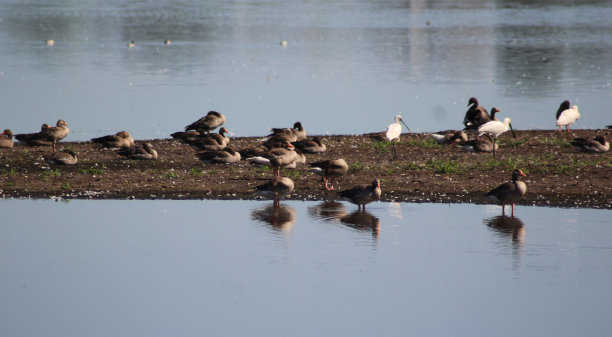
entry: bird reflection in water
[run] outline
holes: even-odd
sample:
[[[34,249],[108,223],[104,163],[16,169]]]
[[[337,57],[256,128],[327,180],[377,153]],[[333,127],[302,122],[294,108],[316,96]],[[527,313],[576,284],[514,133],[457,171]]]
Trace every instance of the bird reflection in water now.
[[[290,232],[296,219],[296,211],[288,205],[277,205],[273,203],[269,205],[252,211],[251,215],[252,219],[258,221],[269,224],[272,228],[276,230]]]
[[[519,218],[501,215],[488,219],[484,219],[485,224],[503,237],[511,237],[513,244],[517,245],[522,246],[525,240],[525,236],[526,232],[524,224]]]
[[[343,203],[335,201],[325,201],[317,205],[308,208],[309,215],[314,218],[325,221],[337,221],[351,228],[361,231],[371,231],[374,237],[378,237],[380,229],[380,219],[365,210],[356,210],[348,214],[346,208]]]

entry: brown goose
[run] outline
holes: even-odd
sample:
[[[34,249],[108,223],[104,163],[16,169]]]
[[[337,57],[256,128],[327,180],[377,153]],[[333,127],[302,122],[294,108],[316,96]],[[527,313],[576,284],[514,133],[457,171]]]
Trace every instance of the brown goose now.
[[[51,154],[43,156],[43,159],[51,165],[72,165],[76,164],[78,160],[76,154],[71,150],[64,150],[60,152],[55,152]]]
[[[440,144],[452,144],[457,143],[468,140],[467,134],[463,131],[459,130],[448,130],[444,131],[438,131],[440,132],[430,134],[435,141]]]
[[[610,143],[606,140],[604,136],[598,135],[592,139],[580,138],[576,138],[570,143],[573,147],[580,151],[586,152],[599,153],[607,152],[610,147]]]
[[[262,144],[269,149],[277,148],[279,147],[283,147],[284,143],[288,142],[292,143],[296,141],[294,137],[283,135],[278,134],[267,137]]]
[[[319,137],[313,137],[312,139],[308,139],[302,140],[292,143],[297,149],[299,149],[305,153],[315,154],[322,153],[326,151],[326,146]]]
[[[5,129],[0,135],[0,147],[5,148],[9,148],[13,147],[14,144],[13,135],[12,131],[9,129]]]
[[[295,122],[292,128],[271,128],[272,133],[269,137],[278,135],[279,136],[285,136],[289,138],[291,142],[296,142],[294,141],[306,139],[306,132],[301,123],[302,122]]]
[[[109,135],[95,138],[91,139],[91,142],[98,144],[104,147],[113,148],[129,148],[135,145],[133,137],[126,131],[121,131],[113,135]]]
[[[260,165],[264,165],[273,167],[275,176],[280,176],[280,168],[288,165],[293,163],[298,159],[298,155],[294,150],[294,146],[289,142],[285,142],[282,148],[275,148],[270,150],[263,154],[264,155],[248,158],[247,157],[247,161]]]
[[[374,200],[378,200],[381,195],[381,188],[379,179],[374,179],[370,185],[366,185],[356,186],[350,189],[339,192],[341,197],[357,205],[358,205],[358,209],[362,209],[365,211],[366,204]]]
[[[223,164],[239,162],[241,159],[241,154],[231,148],[227,147],[222,150],[214,151],[205,151],[198,153],[198,157],[203,161],[208,163]]]
[[[225,122],[225,116],[219,112],[213,111],[209,111],[206,116],[205,116],[185,127],[185,131],[194,130],[198,131],[202,130],[203,132],[210,133],[210,131],[224,124]]]
[[[255,187],[256,193],[259,195],[269,198],[274,199],[274,206],[279,208],[279,202],[280,198],[285,197],[293,191],[294,187],[294,182],[290,178],[284,177],[276,176],[264,184]]]
[[[228,131],[225,127],[221,127],[218,134],[206,134],[195,140],[189,143],[192,146],[199,149],[204,150],[220,151],[227,147],[230,141],[229,137],[225,135]]]
[[[502,214],[505,214],[505,204],[512,204],[512,216],[514,216],[514,203],[522,199],[526,192],[527,188],[526,184],[521,179],[526,176],[520,169],[515,169],[512,173],[512,182],[506,182],[500,185],[487,193],[485,196],[489,198],[495,202],[502,205]]]
[[[458,143],[458,147],[459,146],[466,150],[470,152],[474,152],[478,153],[485,152],[489,153],[494,151],[494,147],[496,151],[499,147],[498,144],[494,144],[493,140],[491,139],[489,135],[485,134],[484,137],[478,137],[473,140],[465,141]]]
[[[63,119],[59,119],[55,127],[50,127],[43,131],[41,131],[47,135],[47,139],[52,143],[53,152],[56,152],[56,143],[61,140],[65,138],[69,133],[68,125]]]
[[[116,153],[123,156],[127,159],[142,160],[155,160],[159,157],[157,152],[150,143],[145,143],[140,147],[134,147],[117,150]]]
[[[343,158],[337,159],[322,161],[310,164],[312,168],[308,170],[321,176],[324,182],[324,186],[326,190],[333,190],[334,188],[333,184],[335,179],[340,178],[348,172],[348,166],[346,162]],[[331,187],[327,187],[329,182],[331,182]]]
[[[466,130],[476,130],[479,126],[492,120],[492,118],[484,107],[480,106],[478,101],[475,97],[471,97],[468,102],[468,106],[469,108],[466,112],[463,123]]]
[[[41,130],[40,132],[25,134],[16,134],[15,139],[28,145],[29,146],[44,146],[51,145],[51,141],[49,141],[46,132],[50,127],[49,125],[45,123],[41,126]]]

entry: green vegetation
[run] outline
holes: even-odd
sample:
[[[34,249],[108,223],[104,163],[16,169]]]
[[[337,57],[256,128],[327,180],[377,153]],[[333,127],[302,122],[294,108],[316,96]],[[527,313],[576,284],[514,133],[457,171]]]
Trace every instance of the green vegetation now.
[[[0,170],[0,174],[9,175],[16,175],[17,173],[14,168],[12,168],[8,169]]]
[[[459,163],[455,160],[440,160],[433,158],[427,161],[426,166],[431,169],[436,173],[445,174],[452,174],[460,172],[460,167]]]
[[[92,167],[85,169],[79,169],[78,172],[82,174],[85,174],[100,175],[104,174],[106,167],[103,166],[103,167],[92,166]]]
[[[442,146],[434,140],[430,138],[425,138],[427,139],[411,139],[406,141],[405,143],[410,146],[422,147],[428,149],[436,148],[440,148]]]
[[[382,152],[388,152],[392,149],[391,148],[392,145],[390,141],[370,141],[372,142],[366,144],[366,146],[372,149],[378,150]]]
[[[70,184],[67,182],[65,182],[61,184],[60,188],[64,190],[69,190],[70,188]]]
[[[195,168],[193,168],[190,170],[190,174],[194,176],[201,176],[203,175],[203,171],[199,169]]]
[[[364,165],[358,161],[352,163],[349,168],[349,172],[350,174],[358,172],[363,170],[364,169]]]
[[[171,170],[166,174],[166,178],[170,179],[174,179],[179,177],[178,173],[173,170]]]

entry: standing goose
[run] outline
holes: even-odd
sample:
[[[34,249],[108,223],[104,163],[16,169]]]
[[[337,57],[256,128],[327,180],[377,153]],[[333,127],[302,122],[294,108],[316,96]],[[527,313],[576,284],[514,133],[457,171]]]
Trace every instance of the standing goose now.
[[[306,139],[306,132],[301,123],[302,122],[295,122],[292,128],[272,128],[270,129],[272,133],[268,137],[279,135],[289,137],[293,143],[294,142],[300,140]]]
[[[514,138],[517,138],[512,127],[510,118],[505,118],[503,122],[497,120],[493,120],[486,123],[478,127],[478,135],[480,136],[484,134],[488,134],[493,136],[493,156],[495,159],[496,148],[497,148],[496,144],[496,140],[498,136],[510,129],[512,133]]]
[[[359,209],[363,208],[364,212],[366,204],[374,200],[378,200],[381,195],[381,188],[379,179],[374,179],[370,185],[366,185],[356,186],[350,189],[339,192],[341,197],[357,205]]]
[[[259,195],[269,198],[274,199],[274,207],[279,207],[280,205],[279,200],[292,192],[294,188],[294,182],[290,178],[284,177],[276,176],[264,184],[255,187],[256,193]]]
[[[116,153],[123,156],[128,159],[143,160],[154,160],[158,159],[158,154],[157,152],[150,143],[145,143],[140,147],[134,147],[117,150]]]
[[[28,145],[29,146],[44,146],[51,145],[51,140],[49,142],[46,131],[51,127],[46,123],[41,126],[41,130],[40,132],[25,134],[16,134],[15,139]]]
[[[259,165],[264,165],[273,167],[275,176],[280,176],[280,168],[286,166],[295,162],[298,157],[297,153],[294,151],[295,147],[289,142],[285,142],[282,148],[275,148],[268,151],[260,156],[252,157],[247,159],[247,161],[252,162]]]
[[[59,119],[55,127],[50,127],[43,131],[41,131],[47,135],[47,140],[51,141],[53,150],[53,152],[56,152],[56,146],[57,142],[65,138],[69,134],[69,130],[68,125],[63,119]]]
[[[135,145],[133,137],[126,131],[121,131],[113,135],[109,135],[91,139],[91,142],[98,144],[105,147],[112,148],[129,148]]]
[[[204,132],[208,133],[218,127],[225,123],[225,116],[219,112],[213,111],[209,111],[206,116],[205,116],[185,127],[185,131],[194,130],[198,131],[202,130]]]
[[[512,216],[514,216],[514,203],[522,199],[526,192],[527,188],[526,184],[521,179],[526,176],[520,169],[515,169],[512,173],[512,182],[506,182],[500,185],[487,193],[485,196],[489,198],[495,202],[502,205],[502,214],[505,214],[505,204],[511,203],[512,207]]]
[[[5,129],[0,135],[0,147],[5,148],[12,148],[14,144],[13,135],[12,131],[9,129]]]
[[[468,102],[468,109],[465,114],[463,123],[466,130],[476,130],[479,126],[484,124],[492,120],[492,118],[484,107],[480,106],[478,101],[475,97],[471,97]]]
[[[324,182],[324,186],[326,190],[333,190],[334,188],[333,184],[335,179],[340,178],[348,172],[348,167],[347,162],[342,158],[337,159],[322,161],[310,164],[312,168],[308,170],[321,176]],[[328,187],[328,183],[332,182],[331,183],[331,187]]]
[[[199,152],[198,157],[203,161],[209,163],[222,164],[235,163],[240,161],[241,157],[240,153],[231,148],[227,147],[222,150],[214,151],[209,151]]]
[[[72,165],[76,164],[78,160],[76,154],[71,150],[64,150],[60,152],[55,152],[51,154],[43,156],[43,159],[51,165],[59,164],[60,165]]]
[[[610,146],[609,142],[602,135],[598,135],[592,139],[580,138],[576,138],[570,143],[573,147],[580,151],[586,152],[599,153],[607,152],[609,150]]]
[[[313,137],[311,140],[307,139],[298,141],[293,143],[296,148],[306,153],[315,154],[322,153],[326,151],[326,146],[319,137]]]
[[[570,108],[570,104],[569,100],[564,100],[560,105],[556,114],[557,121],[556,122],[556,126],[558,126],[558,132],[561,132],[561,127],[565,126],[568,133],[570,132],[570,125],[576,122],[580,118],[580,114],[576,105],[575,105]]]

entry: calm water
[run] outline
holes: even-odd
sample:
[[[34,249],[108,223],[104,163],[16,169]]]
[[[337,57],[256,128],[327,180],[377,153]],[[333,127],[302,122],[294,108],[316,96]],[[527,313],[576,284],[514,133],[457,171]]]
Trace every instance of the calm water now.
[[[19,133],[37,131],[43,122],[53,123],[60,118],[67,119],[72,131],[67,140],[81,140],[126,129],[138,139],[165,137],[213,109],[228,115],[227,127],[237,136],[264,135],[269,127],[288,126],[299,119],[311,134],[348,134],[383,130],[396,113],[402,113],[413,131],[432,131],[460,127],[468,98],[476,95],[485,107],[499,106],[502,117],[511,116],[516,129],[553,128],[556,108],[566,98],[579,105],[582,115],[576,128],[599,128],[612,123],[609,108],[612,104],[612,1],[557,1],[553,6],[532,1],[336,1],[194,1],[81,1],[73,2],[2,0],[0,4],[0,92],[0,127]],[[54,39],[55,46],[45,46],[46,39]],[[127,43],[133,40],[137,46],[128,49]]]
[[[407,336],[606,336],[612,329],[609,313],[612,309],[612,225],[609,211],[542,208],[517,206],[515,218],[500,218],[500,207],[475,205],[372,203],[366,213],[357,213],[354,204],[284,201],[280,210],[272,210],[268,201],[102,201],[0,200],[0,267],[0,336]]]

